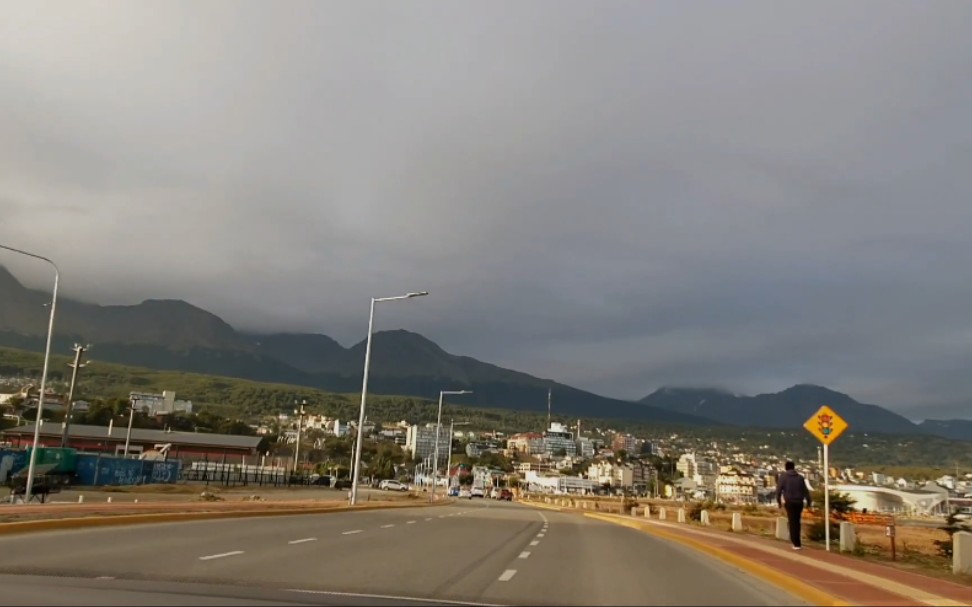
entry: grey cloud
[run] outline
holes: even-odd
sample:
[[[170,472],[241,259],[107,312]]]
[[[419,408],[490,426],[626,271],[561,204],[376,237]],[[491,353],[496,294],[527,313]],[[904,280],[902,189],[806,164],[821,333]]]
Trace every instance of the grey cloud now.
[[[449,349],[620,396],[639,396],[664,383],[716,384],[747,392],[774,390],[799,380],[825,383],[867,400],[903,407],[962,402],[971,387],[960,362],[969,360],[968,283],[972,139],[966,113],[972,97],[969,5],[876,2],[795,4],[738,3],[544,2],[477,5],[292,2],[283,10],[249,2],[12,3],[0,2],[0,236],[42,250],[61,261],[67,291],[102,303],[181,296],[245,328],[322,331],[348,344],[365,334],[367,298],[421,288],[434,292],[428,300],[381,308],[379,326],[417,329]]]

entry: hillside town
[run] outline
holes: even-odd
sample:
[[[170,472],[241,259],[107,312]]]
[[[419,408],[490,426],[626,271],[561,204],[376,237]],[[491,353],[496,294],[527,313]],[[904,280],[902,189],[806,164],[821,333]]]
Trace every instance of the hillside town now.
[[[557,495],[580,494],[623,495],[753,506],[774,504],[776,480],[786,460],[793,459],[814,488],[823,484],[822,459],[800,459],[741,441],[702,441],[689,435],[661,434],[640,437],[614,428],[585,427],[581,419],[570,425],[550,420],[545,431],[499,432],[472,428],[465,422],[444,424],[403,422],[365,422],[363,433],[376,448],[382,445],[401,454],[396,463],[384,474],[426,489],[436,482],[455,491],[462,482],[477,488],[515,486],[529,491]],[[349,474],[350,444],[357,436],[357,422],[309,412],[302,407],[257,420],[242,427],[248,436],[173,430],[176,420],[195,411],[191,401],[178,399],[172,390],[159,394],[131,391],[127,421],[124,412],[105,429],[88,424],[65,424],[67,395],[51,390],[45,397],[45,409],[54,417],[39,432],[45,445],[104,451],[123,456],[142,457],[165,450],[163,457],[182,460],[184,473],[213,465],[260,474],[324,475],[337,480]],[[926,479],[905,478],[847,468],[828,469],[833,490],[848,494],[861,509],[915,516],[942,516],[952,511],[972,512],[972,474],[959,472]],[[0,394],[5,421],[14,425],[3,431],[3,443],[12,447],[28,445],[34,431],[28,414],[39,397],[34,384],[24,382],[18,390]],[[82,418],[92,405],[79,399],[71,405],[72,419]],[[124,428],[134,413],[156,427]]]

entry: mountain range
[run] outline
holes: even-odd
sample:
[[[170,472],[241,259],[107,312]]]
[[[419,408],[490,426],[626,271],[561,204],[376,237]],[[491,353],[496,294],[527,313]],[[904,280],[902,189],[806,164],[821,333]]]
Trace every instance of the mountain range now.
[[[798,385],[776,394],[741,396],[714,389],[663,388],[636,402],[610,398],[463,356],[451,354],[421,335],[403,330],[382,331],[374,334],[369,392],[435,398],[441,389],[471,389],[474,394],[450,399],[452,403],[531,411],[546,411],[548,390],[552,391],[554,413],[574,417],[622,419],[672,425],[720,425],[796,429],[823,403],[833,406],[855,431],[913,435],[927,433],[972,441],[972,422],[929,420],[918,425],[880,406],[859,403],[848,396],[819,386]],[[365,341],[346,347],[326,335],[285,333],[259,334],[239,332],[216,315],[180,300],[148,300],[136,305],[95,305],[63,298],[59,299],[53,349],[66,354],[74,343],[93,343],[97,359],[151,368],[186,371],[313,387],[336,392],[360,392]],[[0,346],[42,351],[46,334],[48,293],[26,289],[11,273],[0,265]]]

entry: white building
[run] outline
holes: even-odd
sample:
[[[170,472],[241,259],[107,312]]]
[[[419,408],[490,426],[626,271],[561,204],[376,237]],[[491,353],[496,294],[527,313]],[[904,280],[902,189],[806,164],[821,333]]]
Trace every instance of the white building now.
[[[559,455],[562,449],[562,455],[574,456],[577,449],[574,439],[573,433],[570,431],[561,423],[553,422],[543,436],[544,444],[544,452],[549,455]]]
[[[436,440],[436,424],[430,423],[423,426],[417,425],[410,425],[406,432],[405,450],[409,452],[413,458],[423,459],[434,456]],[[442,428],[439,435],[439,466],[446,466],[451,448],[451,439],[447,428]]]
[[[752,475],[736,469],[730,469],[718,475],[715,482],[715,490],[716,500],[724,503],[737,504],[754,504],[758,502],[758,491],[756,478]]]
[[[192,413],[193,406],[191,401],[175,400],[175,392],[171,391],[163,391],[163,394],[156,394],[137,392],[131,392],[129,397],[135,408],[144,412],[149,416],[166,415],[172,414],[177,412]]]
[[[866,508],[870,512],[922,515],[942,515],[947,511],[948,491],[922,490],[904,491],[887,487],[864,485],[840,484],[832,487],[834,491],[847,494],[856,501],[854,507],[859,510]]]
[[[576,452],[578,456],[585,459],[594,457],[596,451],[594,442],[592,439],[584,437],[578,437],[576,441]]]
[[[546,475],[533,471],[528,471],[525,476],[524,481],[529,491],[545,493],[562,494],[584,494],[593,492],[599,489],[599,485],[594,481],[575,476],[559,475]]]
[[[694,453],[685,453],[680,456],[676,466],[677,471],[685,478],[695,480],[699,473],[696,457]]]
[[[530,455],[537,455],[544,452],[544,438],[542,434],[538,433],[521,433],[512,435],[507,441],[507,449],[516,450],[518,453]]]
[[[591,463],[586,473],[588,479],[595,482],[599,485],[609,484],[613,487],[620,487],[625,488],[633,486],[634,476],[633,467],[602,460]]]

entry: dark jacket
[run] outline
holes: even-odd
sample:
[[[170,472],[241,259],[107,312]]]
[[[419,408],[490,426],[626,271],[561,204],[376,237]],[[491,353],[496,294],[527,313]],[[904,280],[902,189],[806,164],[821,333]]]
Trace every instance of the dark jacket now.
[[[788,470],[779,477],[776,491],[777,503],[782,506],[783,502],[792,503],[800,503],[805,500],[808,508],[812,506],[811,499],[811,495],[806,482],[805,478],[794,470]]]

